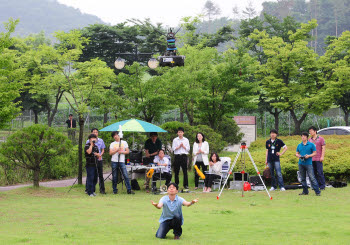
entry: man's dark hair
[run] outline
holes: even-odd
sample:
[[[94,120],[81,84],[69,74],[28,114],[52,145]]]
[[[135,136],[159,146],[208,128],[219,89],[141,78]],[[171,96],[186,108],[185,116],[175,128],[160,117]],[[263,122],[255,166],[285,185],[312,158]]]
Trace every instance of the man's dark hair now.
[[[182,127],[178,127],[177,132],[181,131],[184,132],[184,128]]]
[[[315,126],[311,126],[311,128],[310,126],[308,130],[312,130],[316,132],[317,134],[317,130]]]
[[[91,129],[91,131],[92,133],[95,129],[98,133],[100,131],[96,128],[92,128],[94,129]]]
[[[96,138],[98,137],[94,134],[90,134],[88,137],[88,139],[95,138]]]
[[[303,132],[302,131],[301,136],[304,136],[309,137],[309,133],[307,132]]]
[[[199,143],[198,136],[198,134],[201,134],[203,138],[202,141],[203,143],[205,141],[205,137],[203,133],[199,132],[196,134],[196,143]]]
[[[115,135],[120,133],[118,131],[114,131],[111,133],[111,137],[114,138]]]
[[[216,156],[216,160],[217,162],[220,161],[220,158],[216,152],[213,152],[212,154],[211,152],[210,161],[214,161],[212,159],[213,154],[214,155]]]
[[[160,151],[161,152],[162,151],[165,155],[165,150],[161,149],[158,151],[158,155]]]
[[[154,136],[158,136],[158,133],[156,132],[151,132],[150,135],[150,137]]]
[[[272,133],[274,133],[278,135],[278,131],[275,129],[271,129],[270,131],[270,135]]]
[[[175,183],[172,182],[168,184],[167,188],[169,188],[172,184],[178,191],[179,186],[178,188],[178,185]]]
[[[73,114],[69,114],[69,116],[73,116]]]

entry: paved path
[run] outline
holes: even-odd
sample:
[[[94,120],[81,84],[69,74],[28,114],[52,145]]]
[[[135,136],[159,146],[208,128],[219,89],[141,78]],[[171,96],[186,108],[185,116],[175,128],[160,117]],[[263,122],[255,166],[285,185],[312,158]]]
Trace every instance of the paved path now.
[[[49,187],[65,187],[70,186],[75,182],[76,178],[74,179],[58,180],[54,181],[40,182],[40,186]],[[32,183],[28,184],[21,184],[17,185],[7,186],[0,187],[0,192],[5,191],[11,190],[32,185]],[[111,173],[105,173],[103,178],[107,178],[107,176]],[[86,179],[86,177],[83,177],[83,183],[85,183]]]

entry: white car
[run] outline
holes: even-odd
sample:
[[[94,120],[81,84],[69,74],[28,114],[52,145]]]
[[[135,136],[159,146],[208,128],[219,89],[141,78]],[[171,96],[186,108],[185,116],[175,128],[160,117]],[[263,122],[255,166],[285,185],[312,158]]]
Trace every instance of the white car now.
[[[317,132],[320,135],[350,135],[350,126],[336,126],[334,127],[330,127],[322,129]]]

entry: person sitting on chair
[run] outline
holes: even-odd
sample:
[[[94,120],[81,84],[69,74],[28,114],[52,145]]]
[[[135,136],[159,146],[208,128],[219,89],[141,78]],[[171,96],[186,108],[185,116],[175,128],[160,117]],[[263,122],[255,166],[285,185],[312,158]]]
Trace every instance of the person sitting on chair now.
[[[178,191],[178,185],[175,183],[169,183],[167,190],[168,195],[164,196],[160,199],[159,203],[155,203],[151,201],[152,205],[159,209],[163,208],[161,216],[159,220],[160,226],[156,233],[156,237],[163,239],[165,238],[170,229],[173,229],[174,237],[175,240],[179,239],[182,234],[182,227],[184,219],[182,213],[182,206],[186,206],[188,207],[198,202],[198,198],[193,200],[189,202],[182,198],[177,195]]]
[[[163,166],[166,168],[161,169],[161,173],[155,173],[153,174],[152,183],[152,190],[154,191],[156,188],[156,184],[155,180],[160,179],[160,176],[161,178],[166,180],[165,185],[168,185],[170,182],[172,177],[171,170],[171,163],[167,157],[166,158],[165,153],[163,149],[162,149],[160,150],[159,151],[158,156],[155,157],[154,162],[158,164],[158,166]]]
[[[206,174],[205,183],[205,187],[203,191],[204,192],[211,192],[211,188],[213,183],[213,180],[220,178],[221,178],[222,172],[221,174],[223,164],[220,159],[217,153],[212,153],[209,160],[209,172],[210,173]]]

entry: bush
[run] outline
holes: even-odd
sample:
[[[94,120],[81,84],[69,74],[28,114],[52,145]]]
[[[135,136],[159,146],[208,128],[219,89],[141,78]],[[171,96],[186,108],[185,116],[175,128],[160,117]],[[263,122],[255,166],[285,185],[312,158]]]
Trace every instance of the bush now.
[[[348,181],[350,178],[350,150],[349,146],[350,136],[328,135],[330,136],[324,136],[326,143],[326,152],[324,164],[324,173],[327,180],[339,180]],[[281,166],[285,183],[297,181],[298,159],[295,155],[297,146],[301,141],[301,136],[288,136],[286,137],[280,137],[288,147],[287,152],[281,158]],[[261,173],[265,167],[265,156],[266,151],[265,146],[266,139],[260,138],[258,140],[252,143],[249,149],[254,160]],[[250,160],[246,161],[247,171],[251,175],[256,175],[255,170]],[[239,165],[234,170],[240,170]]]
[[[0,151],[2,164],[14,169],[21,168],[33,174],[32,176],[33,184],[37,188],[39,185],[41,168],[45,165],[48,165],[50,160],[65,153],[69,153],[72,147],[70,140],[64,135],[45,125],[36,124],[22,129],[16,132],[7,138],[7,141],[1,145]]]

